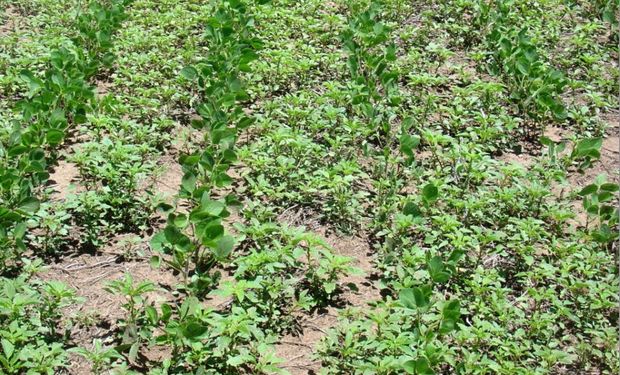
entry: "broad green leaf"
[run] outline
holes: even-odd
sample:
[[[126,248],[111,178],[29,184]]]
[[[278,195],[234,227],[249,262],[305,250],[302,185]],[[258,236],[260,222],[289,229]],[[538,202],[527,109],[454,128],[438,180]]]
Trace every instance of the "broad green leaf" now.
[[[40,205],[39,201],[35,198],[33,197],[32,197],[22,200],[19,204],[18,210],[28,214],[33,214],[39,210]]]
[[[412,135],[404,134],[400,137],[400,151],[408,157],[410,158],[414,158],[414,154],[413,150],[419,145],[420,139],[421,138],[410,136]]]
[[[402,289],[399,293],[399,299],[401,303],[405,307],[409,309],[415,309],[417,305],[416,304],[414,293],[412,288],[406,288]]]
[[[201,202],[201,212],[207,213],[209,215],[214,217],[218,216],[222,213],[225,208],[225,204],[219,201],[212,200],[207,198],[206,200],[203,195],[203,199]]]
[[[217,245],[213,250],[216,257],[219,261],[226,259],[231,253],[235,243],[233,236],[225,235],[218,240]]]
[[[404,207],[403,210],[403,214],[405,215],[409,215],[414,217],[418,217],[422,215],[421,211],[419,208],[415,203],[411,202],[407,202]]]
[[[448,333],[454,330],[458,321],[460,318],[460,304],[459,300],[452,300],[444,304],[442,311],[442,321],[440,329],[440,333]]]
[[[177,228],[182,229],[186,228],[189,223],[189,220],[187,215],[183,214],[179,214],[175,216],[174,215],[173,223]]]
[[[429,305],[431,292],[431,287],[427,285],[426,286],[410,288],[402,289],[399,294],[399,299],[402,304],[406,307],[410,309],[423,308]]]
[[[197,71],[194,67],[190,66],[187,66],[182,69],[180,73],[183,77],[189,80],[193,80],[198,76],[198,72]]]
[[[3,349],[4,354],[7,359],[10,359],[12,356],[14,352],[14,346],[11,342],[6,339],[2,338],[1,342]]]
[[[165,233],[164,231],[160,231],[151,238],[150,243],[150,247],[155,251],[159,252],[163,250],[163,244],[166,243],[166,238]]]
[[[445,271],[445,267],[441,258],[437,256],[433,257],[428,263],[428,267],[429,273],[433,281],[440,283],[443,283],[449,280],[450,276],[450,273]]]
[[[584,196],[589,195],[598,191],[598,185],[597,187],[594,183],[583,188],[579,193],[579,195]]]
[[[428,361],[425,357],[418,357],[416,360],[412,359],[407,360],[402,364],[402,368],[409,374],[422,375],[434,375],[434,371],[432,370]]]
[[[205,326],[196,322],[191,322],[189,323],[183,327],[182,333],[184,337],[191,340],[195,340],[198,339],[208,331],[208,327]]]
[[[579,156],[583,156],[588,155],[589,151],[594,150],[599,151],[602,145],[602,138],[591,138],[589,139],[584,139],[578,142],[576,146],[576,151]]]
[[[61,143],[64,138],[65,134],[63,131],[55,129],[49,129],[46,135],[46,139],[47,143],[53,146],[55,146]]]
[[[619,191],[620,187],[618,184],[612,183],[605,183],[600,186],[600,190],[606,191],[609,192],[615,192]]]
[[[192,193],[196,188],[197,177],[196,177],[193,173],[189,172],[183,176],[181,184],[184,189],[189,192]]]
[[[424,200],[429,203],[434,201],[437,200],[438,196],[438,189],[434,184],[430,183],[426,185],[425,185],[422,191],[422,195]]]

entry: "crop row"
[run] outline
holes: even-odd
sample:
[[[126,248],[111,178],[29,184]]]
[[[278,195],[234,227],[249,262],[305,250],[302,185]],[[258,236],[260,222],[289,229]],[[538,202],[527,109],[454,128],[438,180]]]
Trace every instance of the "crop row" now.
[[[73,25],[75,35],[72,41],[50,52],[49,62],[45,72],[22,71],[20,77],[29,89],[24,98],[16,104],[21,117],[14,121],[11,133],[3,142],[0,149],[3,157],[0,168],[0,257],[1,261],[0,330],[2,349],[0,353],[0,370],[8,374],[29,373],[52,374],[67,363],[67,352],[65,347],[71,328],[63,317],[62,309],[80,301],[74,291],[62,283],[54,281],[43,282],[30,279],[43,265],[41,260],[32,261],[21,257],[26,248],[25,242],[28,231],[28,219],[39,210],[41,200],[52,169],[57,162],[59,149],[69,141],[77,125],[83,124],[98,106],[94,85],[97,75],[112,66],[115,57],[111,52],[114,34],[125,17],[126,0],[90,1],[80,9]],[[12,278],[4,278],[12,275],[19,275]]]
[[[14,121],[12,131],[1,147],[3,159],[0,168],[0,256],[3,273],[19,269],[19,256],[26,248],[24,242],[27,230],[27,218],[38,210],[40,203],[38,197],[39,190],[48,181],[51,169],[56,161],[58,147],[64,143],[74,127],[86,121],[86,117],[97,105],[92,81],[102,67],[110,67],[115,57],[111,52],[113,34],[124,18],[123,10],[127,1],[114,0],[110,2],[91,1],[78,16],[74,26],[77,32],[73,42],[50,52],[50,61],[46,70],[39,75],[25,69],[20,75],[28,90],[24,99],[17,103],[17,109],[21,114],[20,118]]]

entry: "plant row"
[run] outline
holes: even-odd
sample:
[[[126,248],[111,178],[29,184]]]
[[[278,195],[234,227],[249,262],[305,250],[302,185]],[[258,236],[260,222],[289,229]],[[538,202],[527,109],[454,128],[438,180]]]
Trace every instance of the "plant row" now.
[[[50,171],[56,161],[58,148],[67,140],[75,126],[84,123],[96,104],[93,80],[101,68],[110,67],[114,58],[111,52],[113,34],[124,18],[123,11],[127,1],[90,1],[76,19],[76,34],[72,42],[50,52],[49,64],[44,72],[21,71],[20,77],[29,89],[24,98],[15,105],[21,116],[13,122],[12,131],[1,145],[2,161],[0,168],[0,256],[3,273],[18,268],[20,254],[26,250],[24,240],[28,230],[27,219],[38,211],[40,204],[39,198],[41,189],[49,181]]]
[[[74,24],[75,34],[72,41],[50,52],[49,62],[45,72],[22,71],[20,77],[29,88],[25,98],[15,105],[21,116],[13,122],[11,133],[0,145],[3,158],[0,167],[1,194],[0,215],[0,255],[3,276],[15,276],[0,279],[0,327],[0,368],[3,373],[11,374],[28,373],[52,374],[68,364],[68,346],[74,321],[63,316],[63,309],[80,301],[75,292],[64,284],[56,281],[40,282],[33,276],[44,267],[40,260],[19,259],[25,250],[29,219],[38,212],[46,184],[50,177],[50,171],[56,163],[61,146],[69,141],[76,125],[85,123],[97,105],[93,83],[98,73],[112,66],[115,56],[111,53],[113,35],[124,19],[127,0],[90,1],[80,10]]]

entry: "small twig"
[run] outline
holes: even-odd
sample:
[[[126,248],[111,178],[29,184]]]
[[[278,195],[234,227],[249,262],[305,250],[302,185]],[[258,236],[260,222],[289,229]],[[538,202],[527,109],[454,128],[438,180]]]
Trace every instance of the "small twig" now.
[[[328,333],[321,328],[314,324],[305,324],[306,327],[309,327],[321,332],[324,334],[326,334]]]
[[[72,265],[67,267],[53,267],[51,268],[59,269],[66,272],[74,271],[93,268],[104,265],[109,265],[116,262],[118,260],[118,256],[112,256],[106,260],[98,262],[93,264],[76,267],[72,267]]]
[[[312,347],[313,346],[309,345],[303,343],[290,341],[283,341],[283,340],[278,343],[282,344],[293,345],[297,346],[301,346],[306,347],[311,349]]]
[[[315,360],[315,361],[308,362],[304,364],[296,364],[284,365],[280,367],[287,368],[307,368],[305,369],[311,368],[313,364],[317,363],[318,361]],[[298,358],[299,356],[292,359],[291,360],[291,361]]]
[[[85,280],[83,283],[84,284],[96,283],[97,282],[115,272],[113,269],[112,271],[108,271],[101,274],[97,276],[90,279]]]
[[[279,216],[281,216],[288,212],[289,211],[298,207],[299,205],[300,204],[295,204],[287,208],[283,211],[282,212]]]

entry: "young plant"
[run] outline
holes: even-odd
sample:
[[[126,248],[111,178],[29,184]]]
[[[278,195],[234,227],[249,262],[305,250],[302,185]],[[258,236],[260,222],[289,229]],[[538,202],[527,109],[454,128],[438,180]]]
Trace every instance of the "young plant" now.
[[[72,127],[86,121],[86,114],[92,110],[95,96],[93,87],[88,83],[99,67],[101,53],[109,54],[111,47],[110,36],[119,26],[125,3],[119,0],[100,2],[94,0],[89,2],[90,6],[81,17],[101,21],[110,14],[115,14],[105,25],[105,29],[98,29],[104,25],[98,22],[85,24],[78,22],[79,38],[72,44],[68,44],[51,51],[49,64],[43,74],[36,74],[28,70],[20,71],[20,79],[29,87],[24,99],[17,103],[17,108],[21,113],[21,117],[13,123],[8,137],[3,137],[0,146],[0,217],[0,251],[3,262],[0,271],[5,272],[7,268],[20,266],[16,260],[25,249],[26,221],[39,210],[38,189],[46,183],[49,177],[49,168],[56,160],[56,151],[65,140]],[[90,43],[80,43],[90,35],[100,39],[97,47]]]
[[[119,321],[119,327],[123,330],[121,344],[116,350],[121,351],[128,350],[128,357],[131,362],[135,360],[142,343],[150,338],[152,330],[150,326],[149,314],[153,314],[153,307],[149,306],[144,295],[145,294],[156,290],[155,285],[149,281],[144,281],[135,285],[132,276],[127,272],[122,280],[116,280],[109,283],[104,289],[113,294],[124,296],[126,301],[122,306],[126,313],[126,319]]]
[[[92,349],[88,349],[81,347],[71,349],[70,351],[79,355],[90,361],[92,365],[91,371],[92,369],[93,374],[98,375],[103,374],[106,370],[110,368],[112,362],[125,359],[124,357],[113,348],[109,347],[105,348],[101,339],[93,340]]]
[[[67,366],[66,344],[65,340],[69,330],[63,335],[59,335],[60,327],[68,322],[63,319],[62,309],[79,301],[74,291],[59,282],[53,282],[41,283],[31,278],[31,274],[24,273],[13,279],[0,278],[0,372],[10,374],[33,373],[52,374]],[[30,264],[26,263],[26,268],[34,269],[39,266],[41,262],[34,262]]]
[[[241,77],[241,73],[251,71],[250,63],[258,57],[255,51],[263,45],[258,39],[251,36],[254,22],[252,16],[244,2],[223,0],[218,5],[214,14],[207,22],[206,32],[211,43],[208,57],[194,66],[185,67],[180,73],[187,79],[197,83],[203,98],[197,109],[200,119],[192,120],[192,127],[205,131],[204,148],[183,154],[179,160],[184,172],[178,198],[186,201],[190,209],[189,213],[173,212],[173,207],[166,207],[168,217],[166,229],[154,237],[152,242],[155,250],[169,252],[173,259],[165,261],[183,275],[185,287],[196,293],[203,293],[200,289],[210,285],[208,271],[217,262],[224,262],[233,250],[235,239],[224,231],[223,220],[229,216],[229,208],[239,203],[231,193],[223,199],[216,199],[216,190],[229,186],[233,181],[228,171],[237,159],[235,145],[239,132],[251,125],[254,120],[244,112],[242,102],[248,99]],[[154,257],[154,263],[159,263],[159,259]]]
[[[588,216],[586,226],[587,230],[592,219],[598,223],[598,228],[594,229],[591,234],[595,241],[610,244],[617,240],[619,236],[618,229],[618,223],[620,216],[617,205],[618,203],[618,192],[620,188],[618,184],[606,181],[605,175],[599,175],[592,184],[588,185],[581,190],[578,194],[582,197],[583,207]]]
[[[498,27],[488,36],[492,46],[495,50],[494,61],[491,70],[501,74],[509,85],[511,93],[510,97],[515,101],[521,113],[526,115],[535,121],[542,121],[550,116],[561,121],[567,117],[567,111],[560,97],[566,85],[567,81],[561,72],[546,66],[538,55],[536,47],[528,36],[526,28],[517,32],[511,29],[504,29]]]

